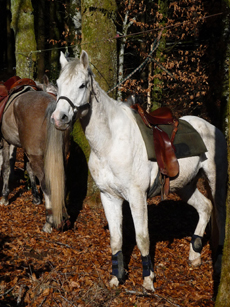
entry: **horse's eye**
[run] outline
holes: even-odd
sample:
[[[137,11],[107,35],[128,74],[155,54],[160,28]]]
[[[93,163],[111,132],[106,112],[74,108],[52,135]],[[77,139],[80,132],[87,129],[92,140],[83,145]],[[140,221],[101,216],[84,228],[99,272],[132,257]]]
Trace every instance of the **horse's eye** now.
[[[84,82],[79,88],[81,89],[85,87],[86,85]]]

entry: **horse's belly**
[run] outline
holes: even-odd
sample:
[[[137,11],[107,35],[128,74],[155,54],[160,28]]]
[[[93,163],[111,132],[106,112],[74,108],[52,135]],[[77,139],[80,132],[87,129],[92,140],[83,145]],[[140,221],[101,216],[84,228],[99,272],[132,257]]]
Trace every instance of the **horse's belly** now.
[[[179,160],[179,174],[175,179],[171,179],[170,182],[170,189],[173,193],[181,189],[191,182],[197,175],[200,169],[200,167],[201,157],[197,156],[192,157],[180,159]]]

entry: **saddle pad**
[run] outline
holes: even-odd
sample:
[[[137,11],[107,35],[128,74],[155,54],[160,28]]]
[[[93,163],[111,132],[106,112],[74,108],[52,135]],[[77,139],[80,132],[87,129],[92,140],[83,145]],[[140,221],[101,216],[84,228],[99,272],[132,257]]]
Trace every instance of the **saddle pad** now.
[[[207,151],[207,149],[200,135],[189,123],[184,120],[179,119],[178,131],[177,132],[173,144],[175,148],[175,152],[177,159],[194,156],[198,156]],[[145,125],[139,114],[135,110],[133,113],[135,117],[140,130],[147,149],[148,159],[156,161],[156,156],[154,147],[153,136],[153,131]],[[170,139],[173,128],[171,125],[158,125],[158,127],[167,133]]]

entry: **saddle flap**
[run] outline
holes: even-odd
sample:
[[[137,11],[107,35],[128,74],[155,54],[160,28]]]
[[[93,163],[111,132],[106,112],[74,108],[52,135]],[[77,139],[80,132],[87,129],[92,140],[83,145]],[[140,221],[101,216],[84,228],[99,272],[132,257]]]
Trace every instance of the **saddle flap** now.
[[[154,144],[156,155],[157,160],[160,170],[161,173],[168,176],[169,177],[174,177],[178,175],[179,171],[179,164],[174,151],[173,146],[168,136],[164,131],[157,127],[153,127],[153,136]]]

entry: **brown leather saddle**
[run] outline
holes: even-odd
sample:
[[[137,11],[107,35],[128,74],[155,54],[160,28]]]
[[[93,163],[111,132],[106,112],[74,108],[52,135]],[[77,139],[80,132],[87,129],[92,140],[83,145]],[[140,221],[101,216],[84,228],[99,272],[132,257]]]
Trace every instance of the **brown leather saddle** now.
[[[5,82],[2,82],[0,85],[0,121],[1,123],[2,116],[6,105],[10,98],[13,94],[18,92],[19,93],[25,86],[29,86],[35,90],[40,90],[36,85],[36,84],[32,79],[26,78],[21,78],[17,76],[13,76]]]
[[[178,127],[178,121],[173,115],[170,109],[166,107],[160,108],[148,114],[139,104],[134,104],[131,108],[137,111],[141,117],[146,126],[152,129],[153,133],[153,138],[154,146],[156,154],[156,159],[160,170],[161,176],[162,191],[161,193],[162,199],[166,199],[169,193],[170,182],[170,178],[176,177],[179,172],[179,164],[177,160],[173,143]],[[170,139],[166,132],[159,128],[158,125],[173,125],[173,129]]]

